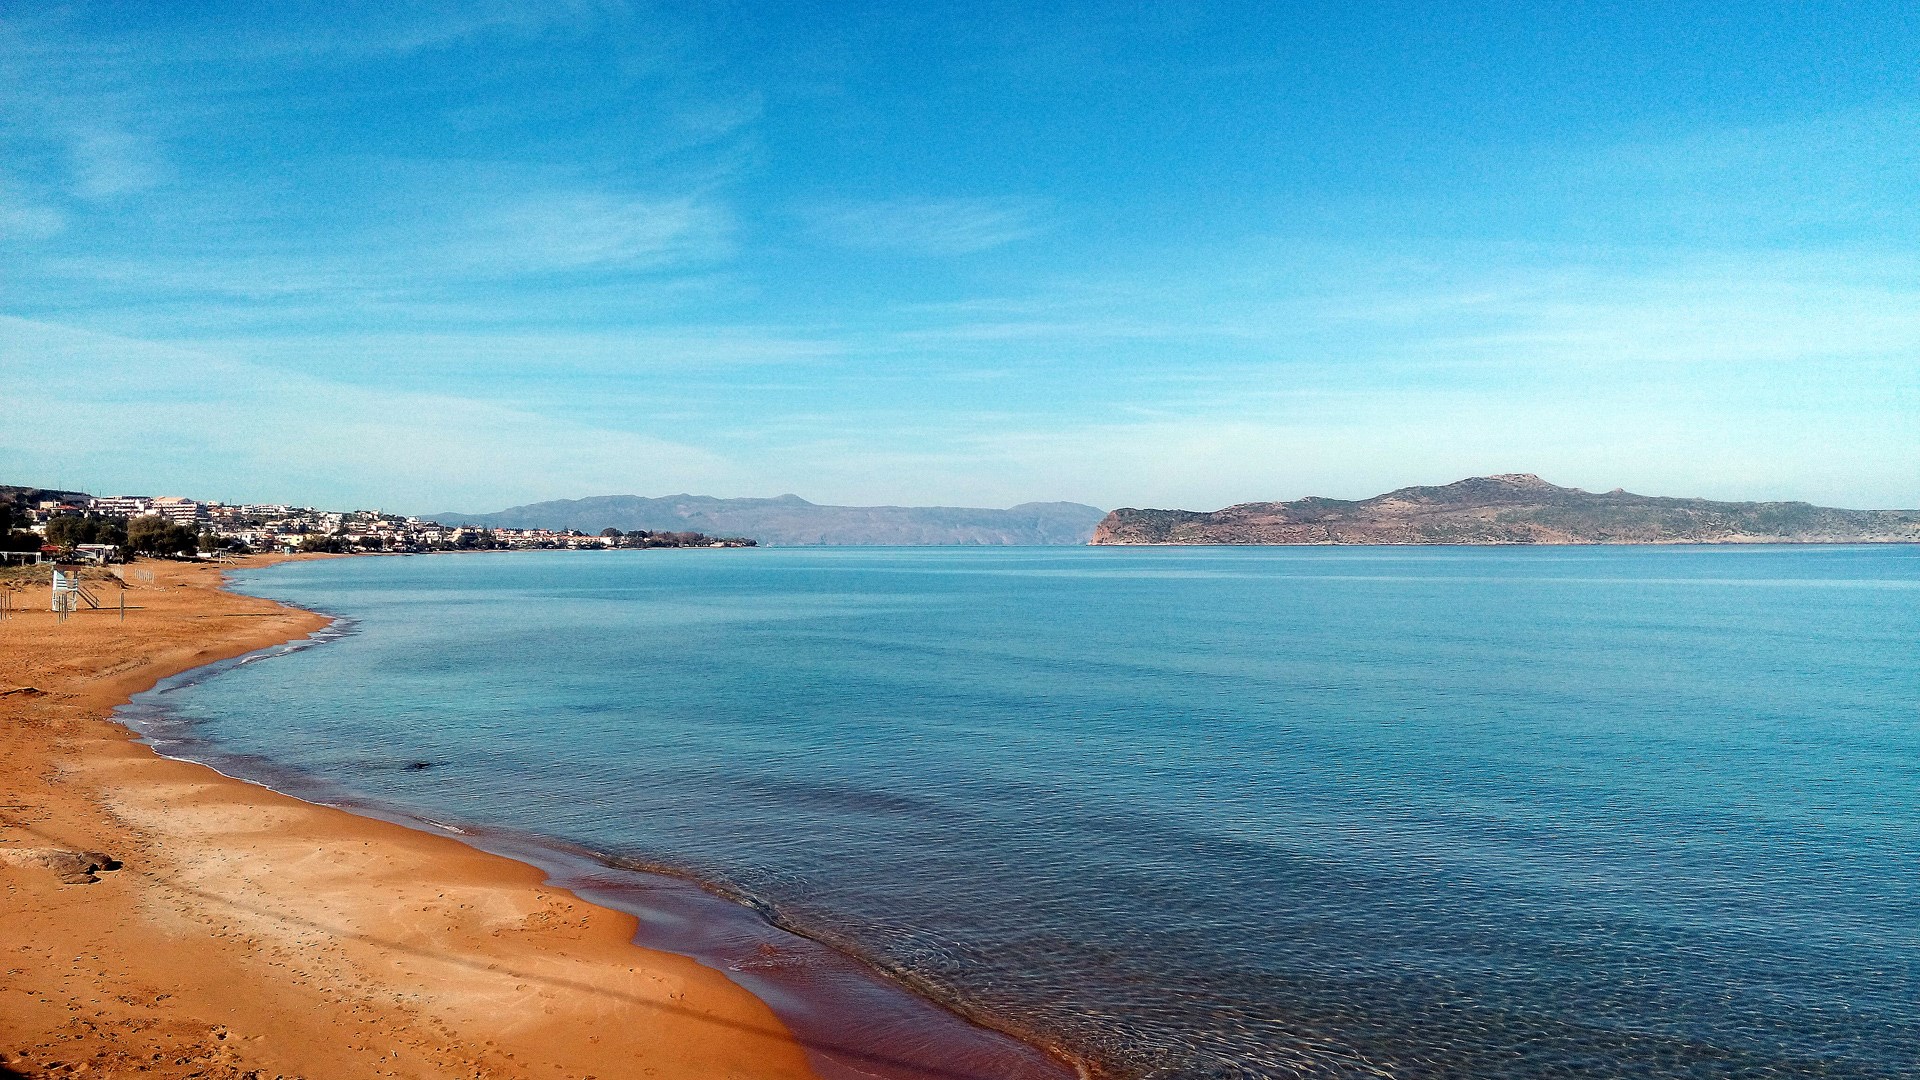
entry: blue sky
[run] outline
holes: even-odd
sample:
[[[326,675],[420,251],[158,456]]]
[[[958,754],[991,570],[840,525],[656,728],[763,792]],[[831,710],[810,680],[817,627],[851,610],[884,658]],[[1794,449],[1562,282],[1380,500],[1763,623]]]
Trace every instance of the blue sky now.
[[[607,493],[799,494],[820,501],[1000,505],[1039,499],[1200,508],[1526,470],[1584,488],[1920,507],[1920,15],[1910,3],[941,5],[502,3],[468,5],[26,4],[0,8],[0,481],[429,512]]]

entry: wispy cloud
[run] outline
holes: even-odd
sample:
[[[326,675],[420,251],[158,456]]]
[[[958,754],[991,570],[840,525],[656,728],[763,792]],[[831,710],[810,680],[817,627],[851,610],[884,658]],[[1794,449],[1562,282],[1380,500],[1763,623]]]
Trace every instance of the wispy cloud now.
[[[181,44],[197,56],[229,50],[280,64],[302,61],[332,63],[397,59],[494,37],[522,41],[552,35],[575,37],[632,20],[631,6],[616,0],[468,0],[459,3],[393,4],[350,1],[343,3],[298,3],[207,14],[220,25],[192,27],[200,32]]]
[[[821,242],[846,248],[927,256],[955,256],[983,252],[1037,236],[1047,229],[1041,201],[1017,198],[898,198],[892,199],[838,201],[809,206],[800,212],[812,237]]]
[[[167,125],[148,105],[133,73],[140,63],[122,49],[68,43],[59,18],[50,15],[0,17],[0,83],[0,184],[48,204],[74,200],[94,202],[117,199],[158,186],[172,176],[159,130]]]
[[[716,199],[695,195],[648,198],[602,191],[578,190],[534,193],[481,208],[450,223],[456,235],[444,252],[446,262],[457,267],[496,273],[531,273],[585,269],[646,269],[709,262],[731,251],[732,216]]]
[[[66,227],[66,216],[55,207],[27,198],[14,189],[0,176],[0,240],[37,241],[52,238]]]
[[[97,305],[144,307],[164,320],[199,305],[251,304],[255,321],[272,305],[299,319],[316,304],[333,302],[340,313],[446,298],[449,289],[511,291],[515,282],[573,274],[705,272],[736,250],[736,216],[724,190],[761,106],[751,93],[704,92],[669,39],[622,4],[494,2],[443,9],[281,10],[272,17],[227,13],[217,31],[185,12],[124,34],[83,10],[0,16],[0,185],[0,238],[19,246],[12,311],[50,314]],[[496,74],[467,63],[439,63],[430,79],[407,72],[372,80],[361,63],[402,63],[410,53],[487,38],[514,60],[497,77],[523,79],[574,49],[583,33],[597,42],[595,62],[569,61],[591,81],[577,88],[618,104],[584,127],[551,102],[527,100],[489,81]],[[297,126],[318,134],[287,142]]]
[[[16,384],[9,399],[21,417],[0,430],[0,458],[9,473],[85,489],[175,491],[188,476],[197,495],[237,499],[292,499],[344,505],[372,496],[403,509],[490,508],[563,490],[578,493],[738,486],[739,470],[721,454],[633,429],[599,426],[443,392],[371,388],[255,365],[229,356],[0,316],[0,370],[40,372]],[[74,440],[75,431],[113,432],[112,440]],[[365,477],[384,478],[370,490]]]
[[[165,163],[157,139],[130,131],[126,121],[114,124],[92,121],[68,125],[62,133],[71,162],[74,193],[86,199],[108,199],[154,187],[167,177],[169,170]]]
[[[468,383],[561,380],[572,387],[585,379],[602,378],[639,380],[647,376],[786,367],[845,355],[847,348],[841,341],[803,337],[783,328],[710,325],[672,330],[644,328],[613,331],[344,333],[245,338],[197,338],[177,343],[199,350],[285,369],[324,368],[361,384],[404,385],[460,380]],[[526,394],[524,387],[513,385],[515,395]]]

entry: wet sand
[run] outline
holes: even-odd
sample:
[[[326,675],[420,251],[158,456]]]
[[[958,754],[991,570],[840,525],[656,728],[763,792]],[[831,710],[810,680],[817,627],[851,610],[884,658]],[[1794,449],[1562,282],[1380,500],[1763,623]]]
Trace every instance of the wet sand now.
[[[15,608],[0,625],[0,980],[0,1077],[85,1075],[230,1078],[489,1077],[812,1077],[806,1053],[764,1003],[720,973],[686,958],[633,946],[637,920],[544,884],[542,871],[452,840],[310,803],[155,754],[108,717],[132,695],[177,672],[305,636],[326,624],[322,616],[222,591],[214,567],[142,561],[120,621],[117,588],[94,590],[107,610],[80,612],[62,623],[47,609],[47,586],[14,595]],[[62,861],[54,852],[101,852],[122,866],[85,874],[86,859]]]

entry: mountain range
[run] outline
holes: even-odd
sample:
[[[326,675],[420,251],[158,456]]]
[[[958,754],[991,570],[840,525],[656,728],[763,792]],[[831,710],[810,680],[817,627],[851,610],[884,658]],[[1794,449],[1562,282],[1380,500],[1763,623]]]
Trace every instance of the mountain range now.
[[[1126,508],[1112,511],[1095,529],[1092,544],[1587,544],[1920,542],[1920,510],[1852,510],[1822,507],[1802,502],[1734,502],[1644,496],[1620,490],[1598,493],[1557,486],[1529,473],[1470,478],[1442,486],[1407,487],[1359,501],[1311,497],[1289,502],[1250,502],[1211,512]]]
[[[682,494],[657,498],[617,495],[534,503],[487,514],[432,514],[433,519],[448,524],[511,528],[571,529],[594,534],[604,529],[703,532],[711,535],[751,537],[763,545],[1037,546],[1086,544],[1105,514],[1099,508],[1070,502],[1025,503],[1006,509],[950,507],[844,506],[814,504],[793,494],[763,499],[727,499]]]

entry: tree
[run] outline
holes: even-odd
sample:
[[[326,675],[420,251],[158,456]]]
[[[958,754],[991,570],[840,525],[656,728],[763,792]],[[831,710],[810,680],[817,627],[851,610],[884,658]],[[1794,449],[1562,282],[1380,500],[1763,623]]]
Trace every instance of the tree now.
[[[160,516],[148,515],[133,519],[126,526],[126,546],[136,552],[158,555],[184,554],[194,552],[198,546],[198,533],[192,528],[175,524]]]
[[[81,543],[90,542],[90,527],[85,519],[78,514],[56,514],[47,521],[44,531],[47,543],[60,547],[65,548]]]
[[[213,533],[201,533],[198,538],[199,550],[205,552],[218,552],[225,551],[245,554],[250,551],[245,542],[235,537],[223,537]]]
[[[46,542],[62,547],[69,547],[80,544],[110,544],[123,547],[125,543],[124,518],[91,514],[83,515],[64,513],[56,515],[49,520],[46,527]]]
[[[622,531],[616,528],[609,527],[600,531],[599,536],[603,538],[617,540],[623,537]]]
[[[162,517],[147,515],[132,519],[127,526],[128,546],[131,550],[143,553],[159,554],[165,541],[170,524]],[[53,522],[49,521],[49,529],[53,527]]]

